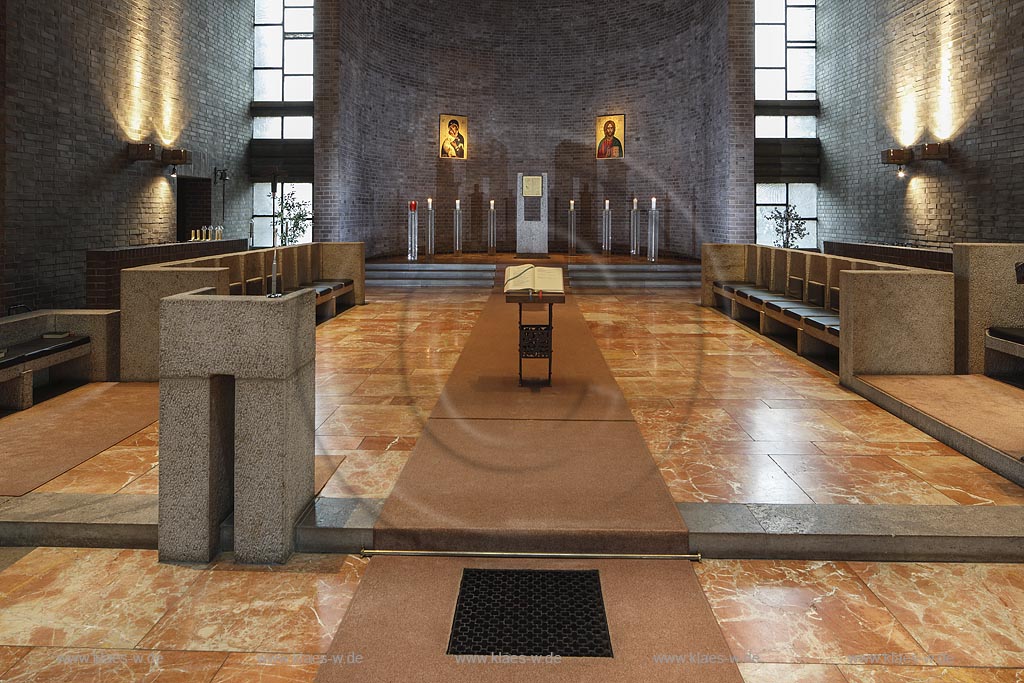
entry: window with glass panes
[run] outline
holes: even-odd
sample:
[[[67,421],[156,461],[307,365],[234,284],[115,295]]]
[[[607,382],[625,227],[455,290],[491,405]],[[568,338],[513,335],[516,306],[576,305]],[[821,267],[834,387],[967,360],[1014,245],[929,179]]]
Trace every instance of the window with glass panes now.
[[[314,0],[255,0],[254,77],[254,100],[258,102],[313,102],[314,42]],[[258,139],[311,139],[313,132],[313,116],[258,116],[253,119],[253,138]]]
[[[775,223],[766,217],[776,208],[784,211],[787,205],[794,205],[798,213],[806,222],[807,236],[796,244],[796,248],[813,248],[817,246],[817,185],[813,183],[757,183],[756,188],[756,202],[755,206],[756,220],[757,244],[776,245]]]
[[[817,98],[815,69],[816,56],[815,0],[755,0],[755,99],[760,100],[813,100]]]
[[[253,184],[253,247],[273,247],[273,216],[275,211],[280,211],[282,185],[278,184],[278,193],[276,197],[276,206],[274,206],[271,191],[271,182],[258,182]],[[312,183],[283,183],[283,193],[294,192],[296,200],[301,201],[312,202]],[[308,243],[312,241],[312,226],[310,221],[305,231],[297,243]],[[277,241],[280,243],[280,232]]]

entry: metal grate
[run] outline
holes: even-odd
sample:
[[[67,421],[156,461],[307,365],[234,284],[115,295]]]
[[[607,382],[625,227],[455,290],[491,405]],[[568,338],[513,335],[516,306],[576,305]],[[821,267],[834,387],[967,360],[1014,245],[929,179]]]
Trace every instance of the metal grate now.
[[[464,569],[447,654],[562,656],[569,657],[613,657],[598,571]]]

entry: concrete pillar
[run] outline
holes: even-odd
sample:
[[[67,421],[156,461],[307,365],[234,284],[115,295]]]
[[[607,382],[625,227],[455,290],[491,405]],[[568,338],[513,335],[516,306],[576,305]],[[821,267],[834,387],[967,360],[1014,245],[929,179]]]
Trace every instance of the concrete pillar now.
[[[160,305],[160,447],[159,552],[161,561],[208,562],[218,551],[220,526],[233,509],[235,560],[247,563],[278,563],[286,561],[293,551],[295,522],[313,497],[314,457],[315,294],[310,290],[302,290],[276,299],[191,293],[164,298]]]

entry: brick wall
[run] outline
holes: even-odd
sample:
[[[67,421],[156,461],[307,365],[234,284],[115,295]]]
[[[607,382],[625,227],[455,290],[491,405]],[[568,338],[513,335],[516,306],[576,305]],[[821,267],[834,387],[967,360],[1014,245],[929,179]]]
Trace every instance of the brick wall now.
[[[0,271],[6,267],[6,243],[5,234],[6,220],[5,216],[6,194],[6,97],[7,67],[5,58],[7,41],[7,4],[6,0],[0,4]],[[5,297],[5,288],[4,277],[0,274],[0,316],[5,315],[7,308]]]
[[[824,149],[818,212],[820,240],[899,242],[925,246],[945,246],[958,241],[1024,241],[1024,175],[1018,171],[1024,158],[1024,51],[1021,47],[1021,28],[1024,24],[1024,1],[984,2],[961,0],[826,0],[818,4],[818,79],[822,111],[818,129]],[[948,137],[954,157],[948,162],[916,162],[909,167],[910,178],[900,182],[893,167],[880,164],[879,153],[886,148],[938,141]]]
[[[85,303],[85,251],[92,249],[166,242],[175,239],[175,182],[169,177],[170,169],[153,162],[127,162],[126,145],[132,139],[191,149],[194,164],[177,169],[182,176],[211,177],[215,166],[232,170],[227,199],[226,237],[247,237],[252,205],[244,158],[250,131],[253,2],[249,0],[135,0],[114,3],[103,0],[7,0],[5,136],[8,151],[3,168],[7,179],[4,197],[6,250],[3,256],[4,304],[25,303],[34,307],[81,306]],[[219,210],[219,186],[214,198]]]
[[[383,0],[377,3],[321,3],[317,15],[317,42],[315,240],[365,240],[368,256],[405,252],[405,202],[432,196],[437,210],[439,250],[451,250],[451,213],[456,198],[463,200],[466,252],[485,249],[487,200],[496,199],[500,250],[515,250],[515,174],[549,172],[551,203],[550,230],[552,250],[565,249],[568,199],[577,200],[579,235],[592,248],[599,244],[599,212],[606,197],[613,203],[615,251],[627,251],[628,208],[634,195],[646,206],[654,194],[662,211],[663,253],[696,254],[702,240],[750,240],[753,236],[752,2],[748,0],[703,0],[691,3],[635,1],[589,8],[568,0],[509,2],[502,0]],[[469,160],[438,159],[438,115],[455,114],[468,116]],[[624,161],[595,160],[595,117],[625,113]]]
[[[244,251],[248,248],[248,239],[217,240],[95,250],[88,251],[86,255],[86,307],[93,309],[120,309],[120,286],[122,269],[167,262]]]

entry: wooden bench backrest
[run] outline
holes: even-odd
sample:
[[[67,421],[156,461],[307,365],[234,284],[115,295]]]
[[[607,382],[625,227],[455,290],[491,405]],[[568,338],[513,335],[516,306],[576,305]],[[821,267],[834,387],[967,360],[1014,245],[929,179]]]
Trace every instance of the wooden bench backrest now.
[[[775,249],[771,251],[772,257],[771,278],[769,284],[769,289],[774,292],[785,292],[787,283],[788,272],[789,252],[784,249]]]
[[[790,296],[803,300],[806,292],[807,264],[807,253],[796,250],[790,250],[789,254],[785,293]]]
[[[757,245],[751,244],[747,244],[745,251],[745,268],[744,281],[755,283],[758,281],[759,255],[759,251]]]
[[[758,259],[756,286],[765,288],[771,286],[771,279],[772,267],[774,260],[773,254],[774,250],[768,247],[759,246],[757,249]]]
[[[805,298],[808,302],[818,306],[825,306],[827,295],[827,290],[829,263],[828,257],[820,254],[811,253],[806,256],[808,262],[807,273],[806,294]]]

